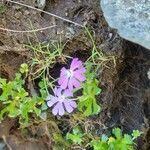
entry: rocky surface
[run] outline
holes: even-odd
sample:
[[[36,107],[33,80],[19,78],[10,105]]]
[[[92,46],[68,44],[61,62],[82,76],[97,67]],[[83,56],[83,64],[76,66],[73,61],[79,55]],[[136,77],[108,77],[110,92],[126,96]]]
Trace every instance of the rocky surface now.
[[[139,44],[148,49],[150,49],[150,0],[101,0],[101,6],[104,13],[105,18],[109,25],[113,28],[117,29],[120,36],[128,40]]]
[[[149,71],[147,73],[149,80],[150,78],[150,68]]]

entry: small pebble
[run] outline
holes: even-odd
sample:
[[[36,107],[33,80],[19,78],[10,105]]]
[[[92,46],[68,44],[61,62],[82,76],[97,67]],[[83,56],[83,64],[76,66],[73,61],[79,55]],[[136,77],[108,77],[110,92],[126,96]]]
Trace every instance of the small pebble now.
[[[44,9],[46,4],[46,0],[36,0],[37,6],[39,8],[43,10]]]

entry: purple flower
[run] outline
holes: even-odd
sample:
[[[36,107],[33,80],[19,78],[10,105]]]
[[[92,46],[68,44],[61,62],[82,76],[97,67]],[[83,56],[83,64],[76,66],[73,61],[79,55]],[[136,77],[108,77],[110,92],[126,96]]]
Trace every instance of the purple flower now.
[[[83,65],[82,61],[78,60],[78,58],[74,58],[71,63],[70,68],[71,69],[66,69],[64,66],[61,70],[61,72],[60,77],[58,81],[59,84],[62,89],[66,89],[67,88],[72,91],[74,87],[77,88],[79,88],[81,84],[81,82],[85,81],[85,79],[86,79],[84,74],[86,70],[83,66]]]
[[[74,100],[76,99],[72,99],[69,97],[73,97],[73,93],[69,90],[68,89],[64,90],[63,90],[60,88],[55,88],[54,91],[54,95],[55,96],[49,95],[47,99],[47,103],[48,107],[52,107],[53,106],[52,112],[54,115],[58,115],[57,114],[61,116],[64,115],[65,111],[68,111],[66,112],[71,113],[77,106],[76,102]]]

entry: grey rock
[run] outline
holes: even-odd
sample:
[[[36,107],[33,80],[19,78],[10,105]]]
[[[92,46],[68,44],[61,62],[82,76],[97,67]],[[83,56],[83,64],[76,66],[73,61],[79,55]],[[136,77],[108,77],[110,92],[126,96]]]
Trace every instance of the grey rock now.
[[[6,144],[2,142],[0,142],[0,150],[4,150],[6,146]]]
[[[148,49],[150,49],[150,0],[101,0],[101,6],[106,20],[110,26],[111,27],[117,29],[120,36],[126,39],[135,43],[137,43]]]
[[[37,7],[43,10],[45,8],[46,4],[46,0],[36,0],[36,3]]]
[[[150,68],[147,73],[148,77],[149,81],[150,79]]]

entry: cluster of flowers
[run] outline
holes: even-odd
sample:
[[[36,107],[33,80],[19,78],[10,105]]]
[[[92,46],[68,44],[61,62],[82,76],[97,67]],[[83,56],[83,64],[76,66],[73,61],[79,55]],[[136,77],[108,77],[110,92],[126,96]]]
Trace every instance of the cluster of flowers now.
[[[86,70],[84,66],[83,65],[82,60],[81,62],[78,58],[74,58],[71,63],[70,68],[71,69],[66,69],[64,66],[61,70],[60,76],[58,80],[59,87],[55,87],[54,91],[53,89],[54,95],[49,95],[47,99],[47,103],[48,107],[53,107],[52,109],[52,113],[55,115],[59,115],[61,116],[65,114],[65,111],[69,113],[73,112],[73,111],[77,106],[77,105],[74,98],[73,97],[73,90],[78,88],[80,87],[82,82],[86,80],[85,75]]]

